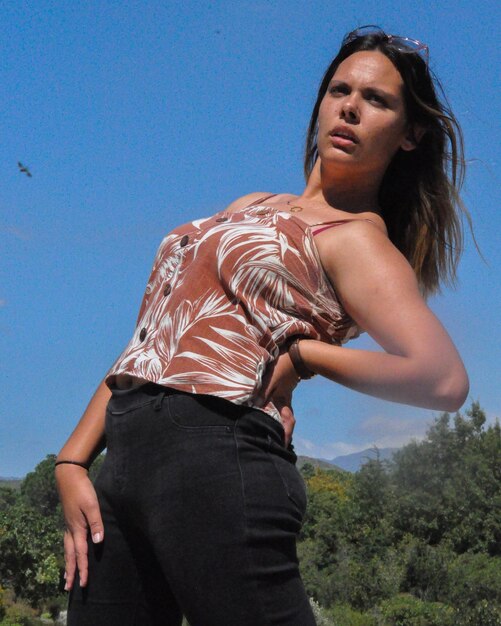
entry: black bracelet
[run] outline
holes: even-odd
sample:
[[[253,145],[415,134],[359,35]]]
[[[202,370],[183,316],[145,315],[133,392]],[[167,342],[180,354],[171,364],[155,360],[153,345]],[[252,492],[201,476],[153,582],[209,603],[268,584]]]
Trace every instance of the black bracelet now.
[[[58,460],[60,461],[56,461],[54,465],[55,467],[62,464],[67,464],[76,465],[81,467],[89,471],[90,465],[91,464],[72,460]]]

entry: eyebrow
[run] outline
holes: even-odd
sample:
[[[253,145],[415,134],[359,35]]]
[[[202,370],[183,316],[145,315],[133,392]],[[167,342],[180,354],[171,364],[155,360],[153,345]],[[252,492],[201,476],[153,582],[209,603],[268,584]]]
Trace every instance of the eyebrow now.
[[[399,102],[399,98],[400,94],[396,95],[388,92],[380,88],[372,86],[365,86],[362,91],[374,93],[386,99],[391,103],[397,104]],[[341,86],[346,87],[351,89],[350,84],[344,81],[337,79],[332,79],[329,86]]]

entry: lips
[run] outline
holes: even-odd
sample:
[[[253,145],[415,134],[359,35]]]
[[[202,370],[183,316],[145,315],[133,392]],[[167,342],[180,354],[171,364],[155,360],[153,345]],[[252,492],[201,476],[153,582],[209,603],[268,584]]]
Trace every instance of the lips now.
[[[329,133],[331,137],[335,137],[343,141],[348,141],[353,143],[358,144],[360,140],[354,131],[349,128],[345,126],[336,127]]]

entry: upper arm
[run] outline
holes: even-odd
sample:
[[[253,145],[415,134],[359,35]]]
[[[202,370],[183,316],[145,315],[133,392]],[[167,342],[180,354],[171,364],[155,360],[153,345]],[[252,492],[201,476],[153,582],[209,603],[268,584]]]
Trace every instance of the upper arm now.
[[[240,197],[235,200],[226,207],[225,211],[230,213],[238,211],[248,206],[262,198],[272,194],[264,192],[253,192]]]
[[[321,255],[325,269],[348,314],[381,345],[384,350],[392,354],[414,357],[424,364],[436,364],[452,363],[459,358],[454,346],[444,328],[425,303],[420,293],[415,275],[408,262],[381,231],[369,223],[356,221],[331,230],[329,241],[323,240]]]

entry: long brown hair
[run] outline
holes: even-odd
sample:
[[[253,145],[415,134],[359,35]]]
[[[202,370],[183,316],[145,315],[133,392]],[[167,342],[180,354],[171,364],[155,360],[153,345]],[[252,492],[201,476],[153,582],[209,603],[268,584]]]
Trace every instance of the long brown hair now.
[[[404,85],[403,92],[408,126],[424,129],[424,134],[414,150],[410,151],[399,150],[388,167],[379,189],[379,204],[392,242],[405,256],[413,268],[423,294],[428,295],[438,291],[441,283],[455,284],[457,265],[463,249],[463,215],[470,224],[470,218],[460,199],[459,193],[464,177],[464,155],[461,129],[448,104],[439,81],[430,71],[426,62],[417,52],[411,53],[394,44],[391,37],[380,30],[344,42],[339,52],[327,69],[320,85],[307,133],[304,163],[305,178],[308,179],[318,155],[316,137],[319,107],[332,77],[343,60],[355,52],[377,50],[389,58],[401,75]]]

